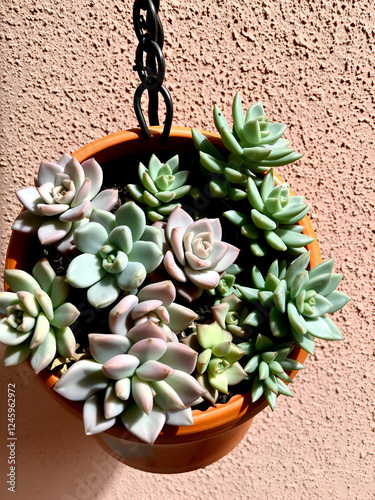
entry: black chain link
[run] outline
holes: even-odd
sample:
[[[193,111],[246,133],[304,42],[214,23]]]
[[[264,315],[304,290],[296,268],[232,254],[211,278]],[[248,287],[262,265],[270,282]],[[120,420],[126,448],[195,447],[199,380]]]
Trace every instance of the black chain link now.
[[[133,11],[133,20],[135,32],[139,43],[136,51],[135,64],[133,68],[138,73],[141,83],[136,90],[134,98],[134,106],[135,112],[138,122],[143,134],[147,138],[151,137],[141,106],[141,99],[144,91],[148,90],[148,111],[150,126],[159,125],[158,106],[159,108],[159,92],[165,101],[166,113],[163,131],[160,140],[162,143],[166,143],[168,139],[172,123],[173,113],[173,106],[172,99],[169,92],[163,84],[165,73],[165,61],[162,51],[164,40],[164,34],[162,25],[158,15],[159,5],[159,0],[135,0]],[[141,14],[141,10],[146,11],[146,18]],[[144,57],[146,54],[146,60],[144,65]]]

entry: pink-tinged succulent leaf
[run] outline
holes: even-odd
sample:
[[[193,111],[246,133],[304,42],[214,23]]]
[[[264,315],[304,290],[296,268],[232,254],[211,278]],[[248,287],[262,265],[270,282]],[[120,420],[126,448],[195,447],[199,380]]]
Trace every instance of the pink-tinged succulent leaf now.
[[[56,187],[52,189],[52,194],[54,198],[54,202],[58,203],[59,204],[66,204],[70,206],[70,205],[74,198],[76,193],[76,189],[74,184],[72,180],[65,182],[66,186],[56,186]]]
[[[35,317],[38,315],[40,308],[39,310],[39,305],[35,298],[35,297],[32,293],[24,291],[20,291],[16,293],[18,298],[20,300],[25,307],[27,312],[32,316]],[[4,293],[8,293],[10,292],[6,292]]]
[[[198,287],[194,285],[190,282],[185,283],[181,283],[177,282],[176,285],[176,289],[179,295],[188,302],[191,302],[197,299],[202,295],[203,291],[203,289]]]
[[[92,210],[90,217],[90,222],[94,222],[98,223],[105,228],[105,229],[108,235],[115,227],[116,223],[115,215],[110,212],[104,210],[96,209],[96,208]]]
[[[43,200],[35,187],[28,187],[20,190],[16,193],[19,200],[26,209],[32,212],[37,215],[41,213],[39,211],[37,205],[45,202]]]
[[[185,372],[181,370],[176,369],[173,374],[165,382],[168,384],[174,389],[181,399],[186,407],[191,405],[197,399],[205,394],[205,389],[199,384],[195,378]]]
[[[129,354],[132,354],[140,360],[140,363],[144,363],[150,360],[158,360],[165,352],[167,348],[166,342],[163,339],[151,337],[149,338],[145,338],[135,343],[129,350]]]
[[[115,356],[121,354],[126,354],[131,346],[131,341],[126,337],[118,335],[101,334],[90,334],[88,335],[90,347],[90,352],[93,358],[99,363],[104,363],[108,361]]]
[[[15,346],[7,346],[4,353],[4,358],[3,362],[5,367],[15,366],[24,362],[29,357],[31,352],[28,340],[22,344]]]
[[[170,411],[166,413],[166,424],[176,426],[182,426],[193,425],[194,421],[191,408],[188,408],[183,410],[177,411]]]
[[[118,398],[115,391],[114,384],[110,384],[107,389],[105,393],[103,407],[105,419],[110,419],[116,417],[122,413],[125,409],[127,405],[125,401]]]
[[[179,226],[172,229],[171,234],[170,243],[172,247],[174,255],[182,266],[186,265],[185,254],[185,250],[183,244],[184,230],[183,228]]]
[[[88,215],[90,215],[92,210],[97,209],[105,211],[110,211],[115,206],[118,201],[118,191],[114,189],[108,189],[102,191],[96,196],[91,201],[91,205],[90,210]]]
[[[13,328],[6,322],[6,318],[3,318],[0,322],[0,342],[6,345],[11,346],[15,346],[23,343],[30,336],[32,332],[20,332]]]
[[[119,354],[110,359],[104,363],[102,368],[104,375],[113,380],[118,380],[127,377],[131,377],[134,373],[140,362],[136,357],[128,354]]]
[[[167,308],[169,315],[170,319],[168,325],[173,332],[177,333],[187,328],[191,323],[193,321],[197,318],[197,314],[192,310],[186,307],[176,303],[172,303]]]
[[[131,314],[132,315],[132,319],[135,320],[143,316],[144,316],[153,311],[162,305],[162,300],[151,299],[146,301],[141,302],[133,307]]]
[[[212,266],[216,266],[224,257],[227,254],[229,246],[227,243],[220,241],[214,241],[212,247],[209,257],[208,257],[210,261]],[[215,271],[214,267],[212,267]]]
[[[40,165],[37,178],[39,187],[46,183],[54,183],[56,174],[63,172],[63,167],[58,164],[52,162],[42,161]]]
[[[216,219],[208,219],[212,230],[213,235],[213,239],[216,241],[220,241],[222,238],[222,230],[221,223],[219,218],[214,218]]]
[[[40,288],[50,295],[52,290],[53,283],[56,278],[56,274],[52,267],[46,258],[41,258],[35,265],[32,271],[32,274],[39,284],[38,288]]]
[[[170,250],[168,250],[165,255],[164,260],[164,266],[169,275],[178,281],[182,282],[186,282],[187,281],[187,277],[185,274],[184,270],[177,264],[173,254]]]
[[[52,326],[59,328],[64,328],[70,326],[77,319],[80,314],[80,312],[72,303],[66,302],[54,310],[53,318],[50,322]]]
[[[137,296],[133,295],[127,295],[110,311],[109,316],[109,328],[112,333],[121,335],[125,335],[132,326],[133,322],[131,316],[132,309],[138,304],[138,300]]]
[[[45,291],[40,289],[41,288],[35,288],[34,291],[34,295],[36,298],[41,308],[44,312],[48,320],[50,321],[53,319],[54,315],[54,311],[52,302],[49,296]]]
[[[49,245],[57,242],[67,235],[71,227],[71,222],[64,222],[54,218],[54,219],[43,222],[40,226],[38,230],[38,236],[39,240],[42,245]]]
[[[97,163],[95,159],[91,158],[83,162],[81,165],[85,175],[86,180],[90,180],[90,190],[87,196],[87,198],[91,200],[93,198],[98,194],[102,185],[103,179],[103,172],[101,166]]]
[[[40,215],[40,216],[34,214],[28,210],[23,210],[17,217],[14,222],[12,226],[12,230],[29,234],[33,234],[37,232],[41,224],[47,220],[47,218]]]
[[[16,269],[8,269],[4,271],[5,281],[10,288],[13,292],[24,291],[28,292],[33,293],[35,288],[39,288],[39,284],[31,275],[26,272],[22,270]]]
[[[187,266],[184,269],[187,276],[197,287],[207,290],[210,290],[216,287],[220,280],[220,275],[215,271],[209,270],[197,271]]]
[[[202,259],[207,259],[210,255],[214,241],[211,233],[207,232],[201,233],[196,234],[191,242],[192,253],[198,257]]]
[[[72,331],[68,326],[64,328],[55,328],[55,333],[57,346],[57,350],[60,354],[60,355],[64,357],[69,358],[73,357],[76,349],[76,342],[75,337]]]
[[[202,234],[206,238],[211,239],[212,242],[213,240],[213,230],[211,226],[210,222],[207,218],[203,218],[193,222],[186,230],[185,234],[189,234],[189,233],[193,232],[193,237],[194,239],[198,237],[198,236]]]
[[[94,255],[98,253],[100,249],[105,243],[108,237],[107,231],[102,225],[97,222],[90,222],[82,226],[77,229],[75,233],[75,242],[76,246],[81,252],[85,253],[94,254]]]
[[[97,392],[106,388],[108,384],[108,378],[103,374],[102,365],[92,360],[80,360],[72,365],[62,376],[57,382],[54,387],[54,390],[59,394],[67,399],[75,401],[80,401],[85,400]]]
[[[53,182],[48,182],[43,184],[36,188],[39,194],[46,204],[53,204],[54,202],[53,195],[52,197],[51,191],[54,187],[54,186]]]
[[[60,254],[65,255],[68,253],[73,251],[76,247],[74,241],[74,236],[75,230],[89,222],[87,218],[80,221],[75,221],[71,223],[71,227],[67,234],[58,242],[55,243],[55,247]]]
[[[72,157],[66,153],[63,153],[63,154],[57,162],[57,166],[58,165],[62,167],[66,167],[65,166]]]
[[[140,302],[153,299],[156,297],[161,300],[163,305],[167,307],[172,304],[176,297],[176,292],[175,288],[173,284],[170,280],[164,280],[166,281],[151,284],[144,287],[138,292],[137,297]]]
[[[186,406],[177,392],[168,384],[166,380],[162,381],[157,381],[151,382],[151,385],[157,394],[154,397],[154,403],[160,407],[167,411],[176,411],[181,410],[186,408]]]
[[[169,241],[171,239],[171,235],[173,228],[182,227],[185,234],[187,228],[194,222],[190,215],[182,209],[180,207],[176,207],[173,211],[169,217],[168,222],[166,226],[166,234]]]
[[[86,288],[91,286],[104,277],[106,273],[101,264],[101,259],[93,254],[85,253],[74,258],[69,265],[66,277],[68,282],[77,288]]]
[[[75,207],[79,205],[86,200],[90,200],[91,199],[90,195],[91,187],[91,180],[88,178],[86,178],[77,193],[75,194],[74,199],[72,197],[71,204],[71,208]]]
[[[82,167],[78,161],[74,158],[71,158],[67,163],[65,166],[64,170],[64,174],[67,174],[73,182],[77,191],[79,190],[83,183],[85,179],[85,175]]]
[[[229,310],[229,303],[221,303],[216,305],[211,308],[212,314],[214,319],[219,325],[222,329],[226,329],[226,316]]]
[[[90,201],[86,200],[79,205],[73,208],[71,208],[65,212],[59,217],[60,221],[67,222],[71,222],[80,220],[86,217],[89,211],[90,207]]]
[[[45,315],[41,313],[36,320],[34,331],[32,338],[31,337],[30,347],[32,350],[35,349],[44,342],[50,329],[50,324],[48,320]]]
[[[203,394],[204,399],[208,400],[211,404],[215,404],[219,396],[219,391],[214,387],[210,384],[207,373],[202,374],[204,375],[199,375],[197,376],[197,380],[200,384],[206,391],[204,395]]]
[[[117,284],[116,279],[113,275],[107,274],[106,276],[91,286],[87,292],[87,298],[90,304],[97,308],[102,308],[106,307],[110,305],[119,297],[120,289]]]
[[[135,403],[127,407],[121,415],[121,419],[126,429],[141,440],[149,444],[153,444],[158,436],[164,425],[166,417],[165,415],[165,411],[154,404],[149,416],[139,408]]]
[[[153,391],[151,387],[147,381],[141,379],[135,375],[131,378],[131,390],[134,401],[140,409],[148,415],[151,411],[153,407]]]
[[[50,329],[43,343],[42,343],[34,350],[32,350],[30,358],[30,363],[35,373],[38,374],[42,370],[46,368],[53,360],[55,356],[56,352],[56,340],[54,332],[52,328]]]
[[[129,227],[132,233],[133,241],[135,242],[139,240],[143,233],[146,225],[146,219],[143,211],[140,207],[131,201],[127,202],[118,209],[116,215],[116,222],[117,226],[125,225]]]
[[[136,289],[142,284],[146,277],[147,273],[145,268],[143,264],[139,262],[128,262],[128,265],[122,273],[116,275],[117,285],[123,290],[127,291],[131,291]]]
[[[133,240],[132,233],[129,227],[125,225],[121,225],[123,226],[118,226],[114,228],[108,236],[108,242],[113,245],[127,254],[131,252],[133,245]]]
[[[160,357],[158,361],[175,369],[181,370],[189,374],[192,373],[195,368],[197,359],[197,352],[192,349],[186,345],[181,343],[175,342],[170,342],[166,344],[166,350],[164,354]]]
[[[189,266],[194,270],[199,271],[204,270],[210,267],[211,267],[211,263],[209,259],[210,255],[207,256],[207,260],[203,260],[203,259],[198,257],[194,254],[190,252],[186,252],[185,255],[187,263],[188,267]]]
[[[127,336],[133,343],[139,342],[139,341],[144,339],[153,338],[160,339],[166,342],[166,336],[162,329],[154,323],[150,321],[145,322],[137,325],[132,328],[132,329],[128,331]]]
[[[226,243],[228,250],[225,255],[216,265],[212,267],[213,270],[219,273],[223,272],[227,269],[234,263],[237,258],[240,251],[240,249],[228,243]]]
[[[106,431],[114,425],[116,421],[116,416],[108,419],[105,418],[102,407],[102,400],[99,396],[95,394],[89,398],[85,402],[83,409],[83,418],[85,430],[86,435],[92,435],[100,433]]]
[[[6,310],[8,307],[16,304],[19,303],[20,299],[17,294],[18,293],[8,292],[0,292],[0,314],[3,315],[7,315]],[[30,314],[32,313],[29,310]]]
[[[174,369],[167,365],[158,361],[154,360],[149,360],[144,362],[141,366],[137,368],[136,373],[137,377],[144,381],[159,381],[164,380],[169,377],[174,373]]]
[[[124,401],[128,400],[131,394],[131,379],[129,378],[125,378],[115,382],[114,389],[115,387],[115,393],[118,398]]]
[[[55,215],[59,215],[68,210],[69,206],[70,205],[59,204],[51,205],[47,205],[44,203],[38,203],[37,208],[39,212],[47,217],[54,217]]]

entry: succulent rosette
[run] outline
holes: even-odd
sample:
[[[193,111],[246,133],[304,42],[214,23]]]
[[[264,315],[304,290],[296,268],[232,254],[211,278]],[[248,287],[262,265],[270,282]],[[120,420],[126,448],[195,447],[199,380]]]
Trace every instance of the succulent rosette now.
[[[193,425],[193,420],[190,406],[206,392],[190,373],[194,370],[198,353],[186,345],[176,342],[166,342],[166,336],[160,327],[148,319],[129,330],[126,336],[106,334],[90,334],[89,338],[92,360],[82,360],[77,362],[66,371],[53,388],[65,398],[76,401],[84,401],[83,415],[86,434],[96,434],[113,426],[119,416],[126,429],[140,439],[150,444],[154,442],[165,423],[172,425]]]
[[[117,334],[126,335],[133,326],[143,323],[147,321],[151,321],[162,329],[166,335],[168,340],[172,341],[176,339],[175,334],[184,330],[197,318],[197,314],[193,310],[174,302],[176,297],[176,290],[170,279],[159,283],[153,283],[144,287],[135,295],[127,295],[109,312],[109,327],[111,332]]]
[[[127,187],[134,199],[140,203],[147,205],[146,215],[152,221],[162,220],[181,204],[175,202],[189,192],[191,185],[184,185],[188,177],[190,171],[178,171],[179,167],[179,157],[176,155],[165,163],[161,163],[155,155],[152,155],[147,168],[140,162],[138,172],[142,186],[134,184],[128,184]]]
[[[162,235],[159,229],[146,225],[145,215],[142,209],[133,202],[127,202],[117,210],[116,215],[102,210],[94,210],[90,217],[90,221],[76,230],[75,235],[76,247],[83,253],[74,258],[67,269],[67,279],[69,283],[78,288],[88,288],[87,299],[95,308],[102,308],[111,304],[118,298],[120,291],[133,292],[143,283],[147,274],[155,270],[163,258],[162,249]]]
[[[73,357],[76,345],[75,338],[69,326],[79,317],[79,311],[74,305],[66,301],[69,291],[69,285],[65,282],[65,277],[57,276],[46,259],[41,259],[34,267],[31,275],[20,269],[9,269],[5,271],[5,279],[12,292],[0,292],[0,314],[4,316],[0,322],[0,342],[8,346],[5,351],[4,364],[8,366],[17,365],[30,357],[30,363],[35,372],[38,373],[49,365],[58,353],[65,358]]]
[[[166,245],[166,249],[163,263],[165,269],[174,280],[178,292],[188,301],[196,299],[206,290],[212,290],[218,285],[222,273],[233,264],[239,253],[239,249],[231,244],[222,241],[222,230],[220,220],[203,218],[196,221],[184,210],[177,206],[170,216],[167,223],[160,222],[153,225],[163,228]]]
[[[246,338],[250,336],[254,329],[259,323],[258,318],[252,307],[250,307],[249,303],[238,298],[234,292],[215,302],[211,309],[213,317],[223,330],[224,329],[230,331],[235,337],[242,338]]]

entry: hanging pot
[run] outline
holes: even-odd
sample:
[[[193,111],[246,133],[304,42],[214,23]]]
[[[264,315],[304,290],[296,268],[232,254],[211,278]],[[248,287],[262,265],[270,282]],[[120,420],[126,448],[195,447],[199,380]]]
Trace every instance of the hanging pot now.
[[[233,396],[228,403],[215,405],[205,411],[193,410],[194,425],[190,426],[175,427],[166,425],[153,445],[142,442],[119,425],[113,427],[104,433],[95,436],[102,447],[118,460],[134,468],[149,472],[162,473],[176,473],[189,471],[204,467],[220,459],[232,450],[242,439],[248,430],[255,415],[268,406],[264,397],[255,403],[251,403],[251,390],[245,394]],[[170,156],[177,153],[182,157],[196,154],[191,135],[191,129],[179,127],[172,127],[168,143],[164,146],[159,141],[162,129],[158,127],[151,127],[151,139],[145,139],[138,128],[116,133],[97,140],[76,151],[73,155],[80,163],[92,157],[102,166],[104,172],[111,167],[110,162],[122,159],[126,169],[126,157],[148,153],[165,153]],[[6,269],[27,267],[28,251],[32,243],[32,236],[13,232],[9,244],[6,262]],[[58,378],[45,370],[37,376],[46,389],[64,406],[77,416],[82,418],[82,404],[66,400],[51,390]],[[307,246],[310,251],[310,267],[317,265],[321,260],[318,244],[314,242]],[[303,363],[308,354],[297,346],[289,357]],[[223,147],[219,135],[203,132],[218,149]],[[316,237],[307,215],[301,222],[305,227],[304,233]],[[277,182],[284,182],[281,178],[276,176]],[[290,372],[291,379],[298,372]]]

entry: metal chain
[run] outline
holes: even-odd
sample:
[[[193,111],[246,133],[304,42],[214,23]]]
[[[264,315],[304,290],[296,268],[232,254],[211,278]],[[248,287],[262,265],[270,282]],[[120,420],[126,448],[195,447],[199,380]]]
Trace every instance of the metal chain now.
[[[158,15],[159,5],[159,0],[135,0],[133,11],[133,20],[135,32],[139,43],[136,52],[134,70],[138,73],[141,83],[136,90],[134,98],[134,108],[137,119],[142,132],[146,138],[152,138],[141,108],[141,100],[143,92],[147,89],[149,98],[148,107],[148,111],[150,126],[159,124],[158,110],[160,93],[165,102],[166,112],[163,131],[160,140],[162,143],[166,143],[168,139],[171,127],[173,115],[173,106],[172,99],[169,92],[163,84],[165,73],[165,61],[162,51],[164,40],[164,34],[162,25]],[[141,10],[146,11],[146,18],[141,14]],[[144,64],[145,54],[146,59]]]

